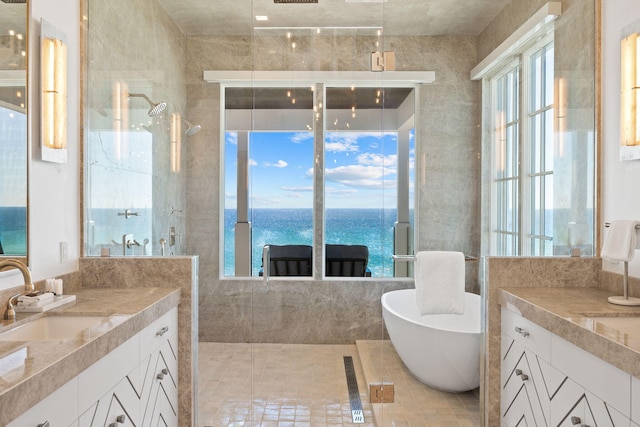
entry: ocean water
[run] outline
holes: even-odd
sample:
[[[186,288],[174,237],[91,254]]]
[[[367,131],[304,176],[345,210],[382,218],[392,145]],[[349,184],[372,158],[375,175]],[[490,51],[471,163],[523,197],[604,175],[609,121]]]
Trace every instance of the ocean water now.
[[[0,207],[0,241],[4,254],[26,256],[27,250],[27,218],[26,207]]]
[[[351,244],[366,245],[369,249],[369,261],[368,265],[373,277],[393,277],[393,227],[396,220],[396,209],[327,209],[325,215],[325,241],[329,244]],[[289,244],[300,244],[313,245],[313,209],[253,209],[250,214],[252,229],[252,275],[257,276],[261,266],[262,247],[266,244],[284,245]],[[236,216],[236,210],[225,210],[224,227],[225,236],[224,253],[224,275],[234,276],[234,227]]]

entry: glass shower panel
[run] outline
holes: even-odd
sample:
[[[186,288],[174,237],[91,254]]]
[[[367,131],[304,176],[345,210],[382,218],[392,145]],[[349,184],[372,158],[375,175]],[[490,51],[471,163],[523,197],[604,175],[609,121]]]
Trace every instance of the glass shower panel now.
[[[167,15],[151,2],[138,2],[128,5],[136,16],[144,16],[148,19],[136,21],[135,31],[152,37],[138,37],[135,44],[122,34],[132,35],[130,21],[123,20],[118,8],[101,1],[86,0],[87,26],[86,49],[86,100],[84,136],[84,155],[85,179],[83,185],[83,219],[84,223],[83,252],[85,256],[124,255],[146,256],[181,255],[185,254],[186,208],[186,143],[201,127],[190,127],[186,108],[185,51],[181,36]]]
[[[328,418],[338,402],[338,416],[343,423],[345,408],[350,407],[349,372],[357,374],[358,396],[362,406],[352,413],[352,421],[375,424],[367,395],[368,382],[361,376],[356,339],[364,339],[381,343],[385,333],[380,320],[374,322],[366,319],[381,318],[381,313],[364,300],[370,297],[370,278],[327,277],[325,257],[328,241],[327,190],[327,157],[324,143],[329,129],[326,88],[335,86],[335,80],[342,80],[340,86],[348,88],[356,82],[346,76],[354,72],[370,72],[372,53],[382,47],[382,3],[345,2],[338,14],[326,3],[284,2],[277,4],[253,0],[252,4],[251,65],[252,112],[250,135],[248,139],[250,165],[248,221],[253,229],[252,251],[260,250],[265,243],[310,246],[312,253],[310,276],[285,277],[271,276],[269,281],[251,280],[252,410],[253,423],[259,424],[267,419],[267,408],[279,407],[280,421],[315,423],[307,417],[321,410]],[[287,344],[279,347],[279,353],[295,355],[286,363],[292,374],[275,380],[288,391],[278,398],[265,396],[265,372],[261,369],[267,349],[263,344],[279,345],[284,332]],[[269,107],[269,114],[281,113],[264,123],[256,106],[263,102],[260,92],[267,89],[285,97]],[[314,345],[315,358],[305,360],[302,344]],[[269,214],[280,221],[279,225],[265,222],[260,227],[260,214]],[[281,418],[287,411],[295,413],[292,419]],[[381,82],[382,74],[376,73],[370,78]],[[380,125],[382,112],[378,110],[375,121]],[[361,309],[367,310],[371,315],[357,315]],[[285,125],[293,122],[300,113],[299,124]],[[378,125],[375,131],[379,135],[383,130]],[[378,284],[375,289],[381,290],[386,285]],[[355,371],[349,369],[349,363],[355,364]],[[344,232],[353,225],[342,225]],[[257,266],[252,267],[254,278]]]

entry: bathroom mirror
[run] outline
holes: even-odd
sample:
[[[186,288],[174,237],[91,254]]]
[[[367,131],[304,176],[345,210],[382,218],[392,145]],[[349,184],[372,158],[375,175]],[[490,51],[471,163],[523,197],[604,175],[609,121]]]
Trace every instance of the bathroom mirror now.
[[[28,226],[27,222],[28,140],[27,72],[28,18],[28,4],[26,0],[20,2],[0,2],[0,257],[16,258],[26,262],[27,256]]]

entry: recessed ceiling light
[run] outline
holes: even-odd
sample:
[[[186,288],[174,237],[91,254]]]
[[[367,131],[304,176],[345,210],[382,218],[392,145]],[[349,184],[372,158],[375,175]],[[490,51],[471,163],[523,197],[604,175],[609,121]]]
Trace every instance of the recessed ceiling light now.
[[[255,17],[256,21],[268,21],[268,16],[262,15],[258,15]]]

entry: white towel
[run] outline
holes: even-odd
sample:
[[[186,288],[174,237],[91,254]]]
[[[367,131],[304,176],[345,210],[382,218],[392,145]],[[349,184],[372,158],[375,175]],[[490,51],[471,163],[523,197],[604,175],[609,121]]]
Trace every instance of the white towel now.
[[[636,244],[636,225],[640,224],[640,221],[630,220],[618,220],[611,222],[609,229],[605,237],[601,254],[602,258],[617,261],[624,261],[628,262],[632,260],[635,254]]]
[[[464,314],[465,289],[465,259],[463,253],[459,252],[435,251],[423,251],[417,253],[415,268],[415,283],[418,309],[422,315],[431,314]]]

